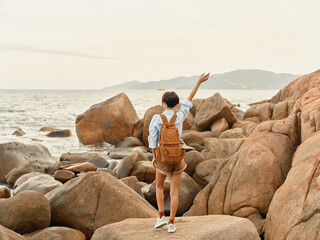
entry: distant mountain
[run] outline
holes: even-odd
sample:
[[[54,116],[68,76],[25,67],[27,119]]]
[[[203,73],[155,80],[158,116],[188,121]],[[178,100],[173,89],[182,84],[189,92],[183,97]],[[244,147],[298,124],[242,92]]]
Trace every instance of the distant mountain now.
[[[213,74],[208,81],[204,83],[202,87],[206,89],[278,89],[282,88],[288,84],[288,83],[302,75],[296,75],[284,73],[276,73],[269,71],[260,70],[256,69],[247,69],[245,70],[239,70],[228,72],[221,74]],[[165,80],[145,82],[136,81],[132,81],[110,87],[104,88],[105,89],[157,89],[161,88],[168,89],[191,89],[194,85],[199,76],[195,76],[187,77],[183,76]]]

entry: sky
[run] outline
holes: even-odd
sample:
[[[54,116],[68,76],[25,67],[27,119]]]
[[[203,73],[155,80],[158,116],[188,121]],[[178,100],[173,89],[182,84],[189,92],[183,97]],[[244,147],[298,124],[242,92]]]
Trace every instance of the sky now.
[[[231,0],[113,0],[0,0],[0,89],[18,88],[39,89],[49,88],[60,89],[97,89],[133,80],[148,81],[167,79],[180,76],[198,75],[204,72],[219,73],[240,69],[261,69],[281,73],[304,74],[312,72],[320,68],[320,0],[303,1],[299,0]]]

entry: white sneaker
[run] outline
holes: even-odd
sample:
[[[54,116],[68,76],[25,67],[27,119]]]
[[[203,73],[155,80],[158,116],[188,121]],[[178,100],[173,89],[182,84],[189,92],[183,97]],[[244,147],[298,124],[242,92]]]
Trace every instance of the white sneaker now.
[[[174,233],[176,230],[176,228],[174,224],[170,223],[168,226],[168,233]]]
[[[165,218],[165,216],[162,216],[161,220],[158,216],[156,224],[155,223],[154,228],[159,228],[167,224],[167,222]]]

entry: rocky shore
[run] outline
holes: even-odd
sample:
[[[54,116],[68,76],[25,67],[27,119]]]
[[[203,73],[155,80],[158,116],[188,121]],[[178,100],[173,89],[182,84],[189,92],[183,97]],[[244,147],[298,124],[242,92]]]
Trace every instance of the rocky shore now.
[[[164,228],[152,229],[157,216],[155,188],[155,170],[152,165],[152,155],[147,146],[148,127],[153,115],[164,111],[161,105],[150,107],[140,119],[125,92],[105,101],[94,105],[75,119],[76,132],[80,142],[87,145],[112,144],[116,147],[109,151],[107,159],[97,152],[62,152],[59,162],[54,159],[47,148],[39,144],[26,144],[19,142],[0,143],[0,239],[64,239],[73,240],[90,239],[94,240],[105,239],[234,239],[265,239],[270,240],[293,239],[319,239],[320,219],[319,211],[320,191],[319,179],[320,169],[320,70],[309,74],[298,78],[281,90],[273,98],[256,103],[244,112],[217,93],[208,98],[193,100],[193,107],[184,123],[182,137],[188,146],[185,161],[188,166],[182,176],[179,191],[179,203],[176,234],[170,236]],[[54,137],[69,136],[71,131],[44,127],[43,131],[52,131],[48,136]],[[170,193],[170,177],[165,181],[165,214],[169,213]]]

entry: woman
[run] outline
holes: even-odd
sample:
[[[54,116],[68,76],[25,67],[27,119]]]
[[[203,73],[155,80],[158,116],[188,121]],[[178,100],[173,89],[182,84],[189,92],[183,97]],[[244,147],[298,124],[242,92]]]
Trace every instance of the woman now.
[[[153,164],[156,169],[156,196],[159,213],[159,217],[154,227],[157,228],[161,227],[167,224],[164,214],[164,192],[163,194],[164,183],[167,175],[171,175],[170,192],[171,203],[170,204],[170,218],[168,224],[168,232],[171,233],[175,232],[176,228],[174,222],[175,217],[178,206],[178,197],[179,185],[182,172],[186,167],[186,165],[183,158],[178,164],[170,165],[158,161],[155,157],[155,150],[157,146],[160,135],[160,131],[163,123],[159,114],[155,114],[152,119],[149,126],[149,134],[148,138],[149,146],[152,150],[153,154]],[[202,74],[187,99],[176,114],[177,115],[175,125],[177,128],[181,138],[183,123],[193,105],[191,102],[201,84],[209,79],[209,73],[207,74]],[[167,92],[163,94],[162,100],[162,104],[166,110],[161,114],[164,114],[169,123],[174,113],[173,109],[179,102],[179,96],[174,92]]]

